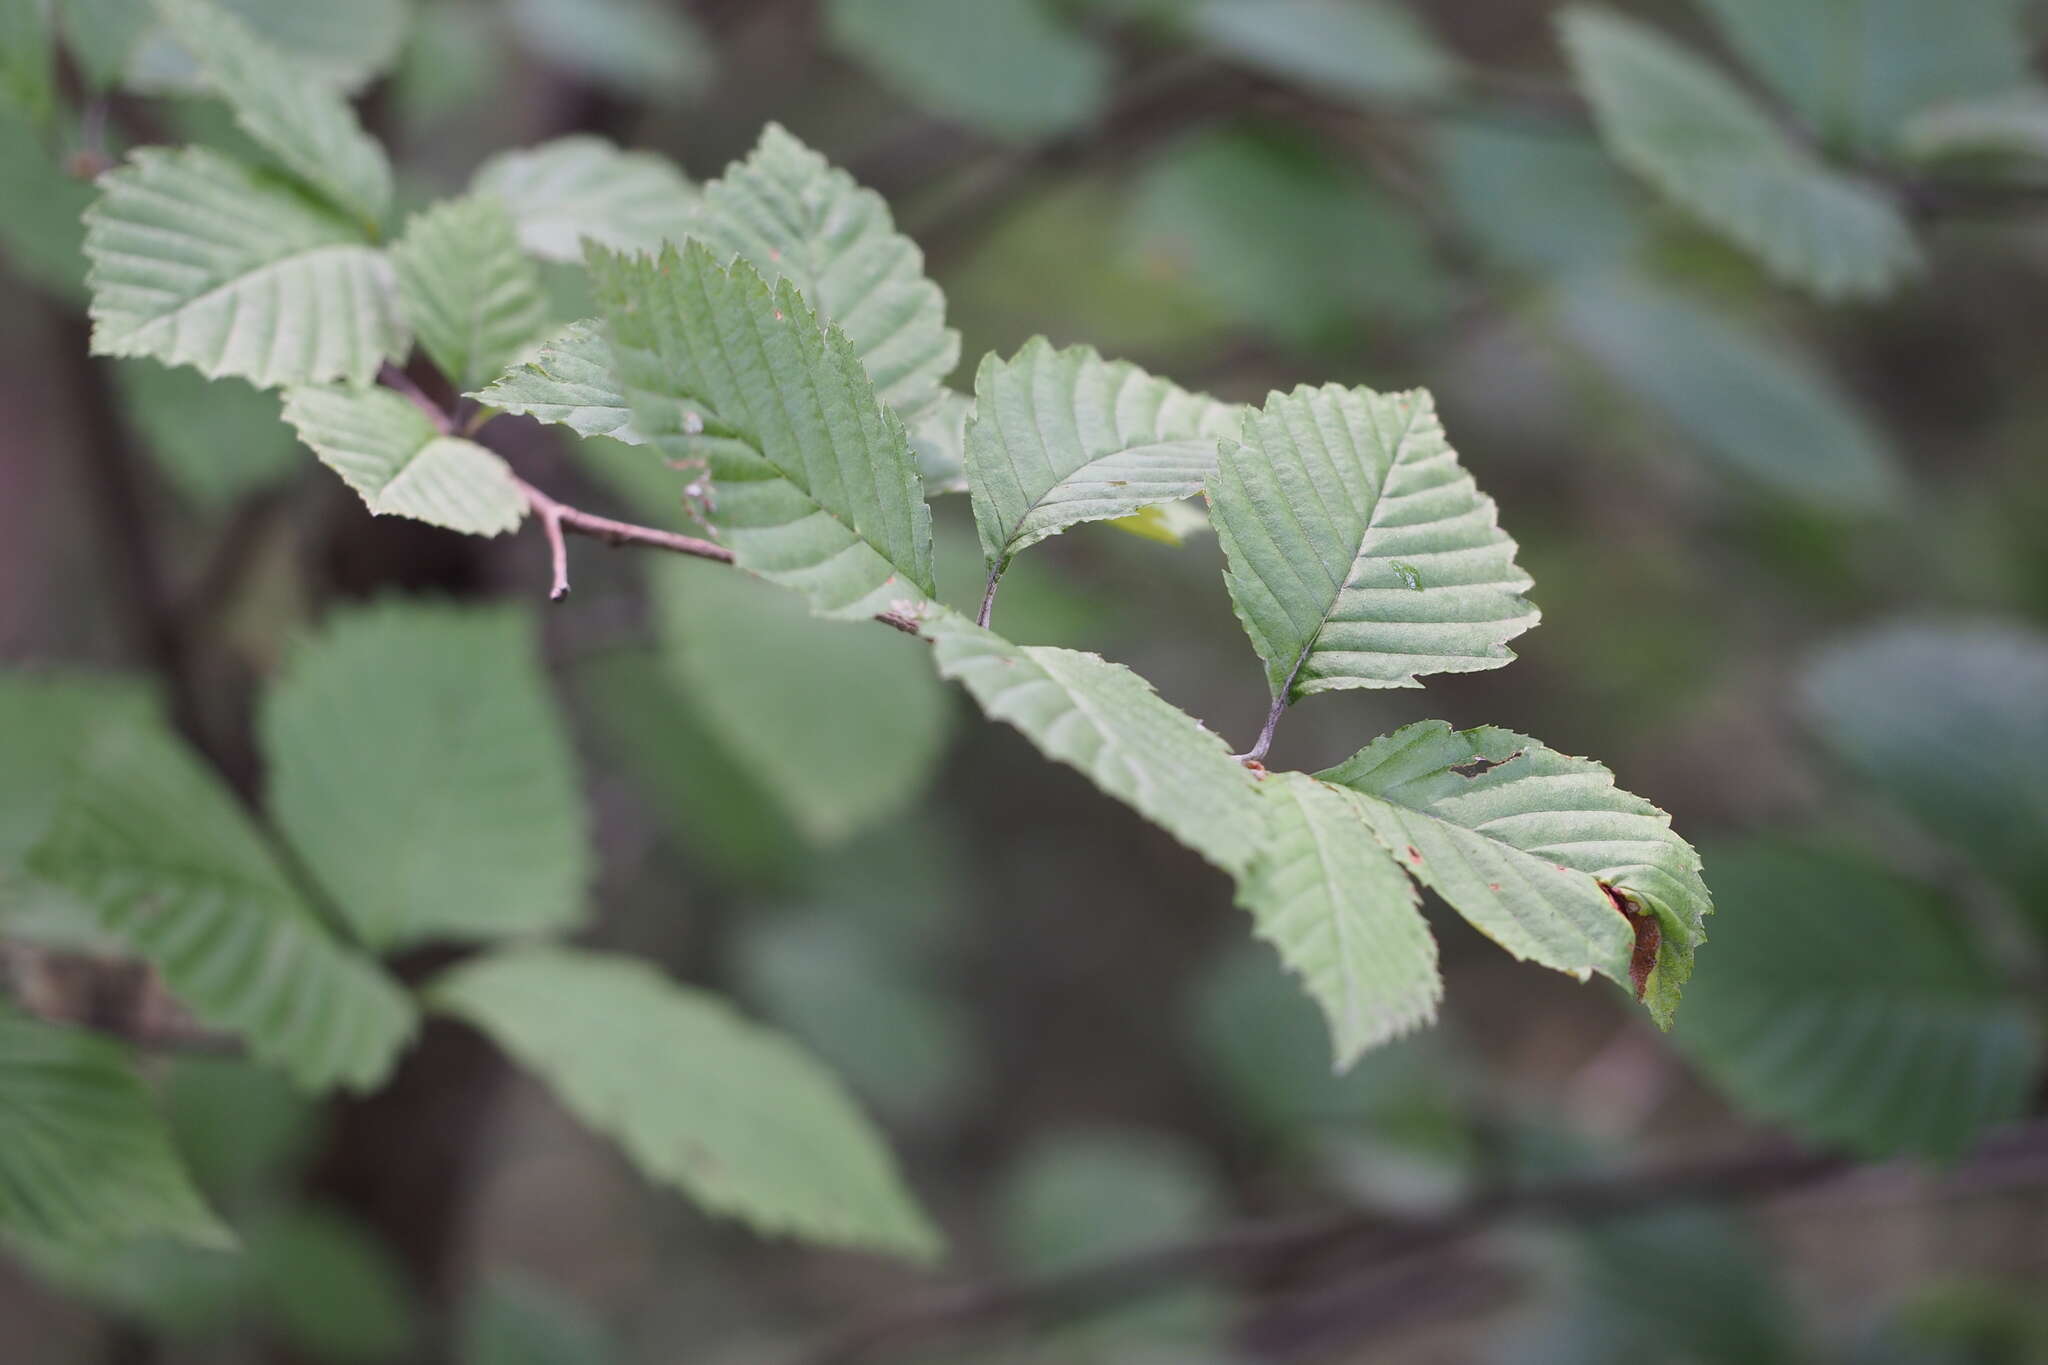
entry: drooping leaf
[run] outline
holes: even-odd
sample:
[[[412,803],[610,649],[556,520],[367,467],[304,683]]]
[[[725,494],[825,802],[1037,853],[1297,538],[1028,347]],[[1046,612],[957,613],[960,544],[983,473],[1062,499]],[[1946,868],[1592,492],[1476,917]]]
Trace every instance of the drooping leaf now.
[[[195,372],[138,359],[121,363],[115,375],[129,418],[135,423],[151,456],[179,493],[194,506],[211,513],[223,510],[246,494],[288,476],[302,458],[293,430],[281,420],[277,398],[236,380],[210,381]]]
[[[833,845],[889,818],[922,794],[943,754],[950,730],[952,700],[916,643],[860,623],[818,622],[790,595],[722,567],[676,561],[654,566],[658,624],[666,670],[731,757],[769,789],[806,836],[819,845]]]
[[[1899,208],[1867,183],[1830,168],[1793,142],[1742,90],[1698,57],[1634,20],[1600,10],[1574,8],[1562,19],[1565,43],[1604,140],[1617,159],[1707,224],[1752,252],[1778,276],[1828,298],[1882,295],[1919,264],[1919,253]]]
[[[170,365],[192,365],[210,378],[238,375],[261,387],[334,380],[364,383],[407,343],[387,258],[365,244],[359,227],[310,201],[293,187],[202,147],[178,151],[138,148],[127,164],[101,178],[102,193],[85,215],[95,353],[152,357]]]
[[[1278,771],[1258,785],[1266,811],[1265,842],[1250,864],[1240,888],[1240,902],[1252,913],[1259,936],[1269,941],[1322,1009],[1330,1027],[1337,1070],[1347,1069],[1367,1050],[1432,1019],[1442,990],[1435,942],[1419,910],[1416,889],[1377,838],[1363,826],[1353,794],[1299,773]]]
[[[210,1249],[231,1247],[235,1237],[209,1210],[180,1159],[143,1083],[132,1073],[121,1046],[86,1032],[33,1020],[0,1001],[0,1232],[69,1248],[104,1252],[139,1239],[160,1235]]]
[[[1615,786],[1610,771],[1595,762],[1558,753],[1525,736],[1490,726],[1455,732],[1443,721],[1414,723],[1379,739],[1320,778],[1355,791],[1364,820],[1401,863],[1475,926],[1515,955],[1568,972],[1596,971],[1635,991],[1661,1025],[1668,1027],[1712,907],[1695,851],[1672,831],[1667,814]]]
[[[253,1054],[282,1068],[309,1090],[340,1084],[362,1090],[381,1082],[414,1029],[416,1017],[407,996],[368,959],[337,942],[312,911],[273,853],[219,782],[177,741],[152,724],[122,726],[98,736],[77,771],[47,836],[29,856],[32,871],[65,886],[91,905],[105,929],[160,971],[168,987],[201,1021],[240,1034]]]
[[[905,1190],[882,1140],[832,1077],[786,1039],[737,1016],[718,998],[674,983],[639,960],[561,948],[529,947],[472,960],[431,983],[427,994],[436,1007],[469,1020],[548,1082],[571,1111],[618,1142],[650,1177],[677,1186],[711,1212],[740,1218],[762,1232],[929,1259],[938,1249],[937,1235]]]
[[[787,278],[772,291],[743,259],[722,267],[703,243],[691,241],[681,253],[667,246],[659,258],[630,259],[597,250],[590,264],[636,427],[673,455],[707,457],[715,499],[713,522],[743,568],[804,593],[823,616],[861,617],[932,596],[930,518],[901,421],[880,404],[856,353],[837,326],[825,327]]]
[[[1505,643],[1536,623],[1537,610],[1519,595],[1531,582],[1515,563],[1516,544],[1498,527],[1495,506],[1457,462],[1426,390],[1389,395],[1331,385],[1274,395],[1245,421],[1242,443],[1225,440],[1209,490],[1212,519],[1229,564],[1226,576],[1235,607],[1264,663],[1273,697],[1287,700],[1340,688],[1417,686],[1421,674],[1495,669],[1514,658]]]
[[[650,250],[684,238],[698,193],[671,161],[651,153],[623,151],[604,139],[580,134],[491,157],[480,166],[470,183],[473,194],[495,197],[508,207],[526,250],[548,261],[582,262],[584,237],[621,250]]]
[[[1027,141],[1073,131],[1094,124],[1107,102],[1112,67],[1107,53],[1057,20],[1044,0],[980,0],[969,7],[950,0],[830,0],[825,11],[828,35],[837,47],[920,107],[998,137]]]
[[[1979,870],[2004,883],[2038,926],[2048,927],[2048,700],[2048,639],[2041,632],[1992,621],[1890,623],[1838,642],[1814,658],[1799,683],[1808,723],[1842,761],[1930,831],[1971,856]]]
[[[712,54],[704,34],[686,11],[657,0],[512,0],[506,7],[513,31],[522,44],[547,65],[587,78],[592,84],[659,104],[674,104],[703,94],[714,72]]]
[[[986,356],[977,374],[975,408],[965,433],[965,462],[985,558],[991,575],[1000,574],[1016,553],[1079,522],[1127,516],[1149,505],[1186,498],[1200,491],[1215,467],[1218,438],[1238,436],[1246,409],[1187,392],[1126,362],[1107,362],[1091,347],[1077,346],[1057,351],[1042,337],[1032,339],[1009,361]]]
[[[782,279],[794,284],[815,313],[844,332],[884,403],[910,424],[941,400],[944,381],[959,361],[959,334],[945,326],[944,295],[923,273],[923,254],[912,240],[895,229],[887,203],[772,122],[750,155],[703,188],[703,208],[689,229],[717,251],[745,257],[771,286]]]
[[[569,427],[582,436],[600,436],[633,445],[645,444],[647,438],[632,426],[632,414],[614,372],[614,356],[595,319],[572,324],[539,347],[532,358],[515,366],[486,387],[468,395],[491,407]]]
[[[1046,756],[1078,769],[1106,793],[1120,800],[1225,871],[1242,872],[1264,842],[1264,812],[1252,775],[1231,757],[1224,742],[1191,717],[1164,701],[1141,676],[1098,656],[1060,648],[1016,646],[948,609],[930,608],[922,624],[941,675],[964,685],[987,715],[1014,726]]]
[[[372,515],[397,514],[469,534],[494,535],[517,528],[527,510],[526,498],[503,458],[475,442],[444,434],[404,396],[387,389],[313,385],[288,391],[283,414],[304,443],[360,495]]]
[[[459,391],[474,389],[500,374],[525,347],[537,339],[547,322],[547,306],[536,267],[522,252],[508,211],[494,198],[474,196],[444,202],[412,220],[391,252],[403,306],[423,348]]]
[[[566,930],[580,922],[590,869],[581,794],[559,715],[538,667],[533,623],[523,611],[392,603],[335,616],[297,650],[262,704],[261,731],[270,770],[270,807],[307,866],[364,944],[383,951],[438,938],[490,939]]]
[[[381,147],[363,131],[346,101],[212,0],[157,0],[158,11],[181,44],[196,56],[208,81],[233,107],[238,125],[285,167],[328,198],[333,205],[372,229],[380,224],[392,198],[391,168]]]
[[[2024,1001],[2003,987],[1975,953],[1955,909],[1924,888],[1899,881],[1864,860],[1759,841],[1716,852],[1713,860],[1723,911],[1717,922],[1713,968],[1693,984],[1675,1040],[1739,1106],[1791,1126],[1804,1136],[1874,1157],[1906,1152],[1941,1157],[1959,1156],[1987,1127],[2021,1113],[2044,1060],[2039,1025]]]
[[[1191,27],[1222,57],[1342,98],[1367,104],[1427,98],[1443,94],[1457,78],[1456,64],[1408,10],[1390,0],[1206,0],[1192,8]]]
[[[319,83],[347,91],[356,91],[392,65],[404,41],[410,18],[409,0],[352,0],[340,6],[328,0],[214,0],[219,7],[238,18],[256,38],[284,55]],[[137,92],[155,94],[192,94],[208,89],[203,65],[159,17],[153,0],[66,0],[58,6],[70,45],[96,85],[120,83]]]
[[[1693,447],[1759,489],[1834,514],[1868,514],[1896,504],[1904,486],[1897,456],[1886,438],[1809,358],[1648,280],[1582,272],[1562,279],[1551,296],[1564,331],[1625,389],[1638,396],[1679,430]]]

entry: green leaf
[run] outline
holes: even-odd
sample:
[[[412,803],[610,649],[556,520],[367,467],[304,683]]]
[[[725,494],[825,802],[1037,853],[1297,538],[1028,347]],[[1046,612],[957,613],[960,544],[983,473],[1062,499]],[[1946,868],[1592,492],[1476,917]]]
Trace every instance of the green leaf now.
[[[1130,670],[1094,655],[1060,648],[1016,646],[947,609],[930,608],[922,625],[941,675],[964,685],[989,717],[1013,725],[1047,757],[1076,768],[1101,788],[1225,871],[1241,872],[1265,843],[1264,814],[1254,778],[1203,725],[1159,697],[1148,682]]]
[[[648,439],[633,427],[630,407],[616,377],[614,356],[595,319],[573,323],[540,346],[532,358],[513,367],[488,386],[467,395],[490,407],[569,427],[582,436],[601,436],[632,445],[644,444]]]
[[[938,401],[908,425],[908,432],[916,462],[927,496],[969,492],[965,462],[965,427],[973,408],[973,399],[950,389],[939,394]]]
[[[561,1292],[516,1272],[488,1272],[470,1289],[460,1310],[456,1365],[614,1365],[623,1359],[588,1309]]]
[[[704,33],[685,11],[659,0],[513,0],[505,7],[514,34],[545,66],[584,77],[592,84],[660,104],[675,104],[704,94],[714,75],[713,55]]]
[[[404,41],[410,18],[408,0],[351,0],[342,6],[327,0],[215,0],[221,9],[239,18],[255,37],[283,54],[320,83],[346,90],[357,90],[393,64]],[[199,62],[159,20],[153,0],[64,0],[59,6],[68,40],[95,85],[104,86],[119,81],[140,93],[181,94],[204,92],[207,80]]]
[[[666,670],[728,755],[772,792],[804,835],[818,845],[834,845],[893,816],[923,794],[943,754],[951,727],[951,700],[917,643],[855,622],[819,622],[788,594],[719,566],[677,561],[654,565],[657,619]]]
[[[56,70],[50,18],[44,0],[0,0],[0,98],[11,100],[33,125],[42,126],[49,122],[55,110]]]
[[[1006,1178],[1001,1205],[1000,1232],[1012,1255],[1031,1272],[1050,1273],[1193,1238],[1219,1217],[1224,1202],[1217,1178],[1191,1146],[1166,1135],[1137,1130],[1078,1128],[1054,1131],[1027,1146]]]
[[[261,720],[275,818],[361,941],[380,952],[438,938],[488,939],[572,929],[580,922],[591,871],[579,783],[559,715],[538,664],[534,623],[523,611],[393,603],[336,615],[294,651],[282,677],[264,698]]]
[[[1332,385],[1270,395],[1264,408],[1246,418],[1242,444],[1226,440],[1209,491],[1212,519],[1229,563],[1226,578],[1236,610],[1265,665],[1273,698],[1288,701],[1334,688],[1419,686],[1419,674],[1498,668],[1515,657],[1505,643],[1535,624],[1539,614],[1520,594],[1531,582],[1515,563],[1516,544],[1498,527],[1495,505],[1460,467],[1426,390],[1387,395]]]
[[[1913,116],[1903,126],[1899,137],[1900,151],[1917,160],[1934,162],[1952,158],[2016,158],[2037,162],[2048,158],[2048,92],[2035,85],[1976,98],[1960,99],[1932,106]]]
[[[1611,377],[1674,425],[1692,447],[1761,492],[1839,515],[1868,515],[1897,505],[1905,487],[1897,456],[1886,437],[1809,357],[1645,279],[1580,273],[1561,280],[1550,296],[1564,330]]]
[[[103,927],[159,970],[171,991],[205,1023],[241,1034],[253,1054],[282,1068],[309,1090],[338,1084],[365,1090],[382,1081],[415,1027],[409,999],[368,959],[334,941],[228,791],[181,744],[153,725],[127,725],[100,735],[83,761],[47,836],[30,856],[31,870],[70,889],[92,905]]]
[[[1435,942],[1422,915],[1414,886],[1364,824],[1354,794],[1299,773],[1276,771],[1259,784],[1266,808],[1266,838],[1242,880],[1239,900],[1253,915],[1259,936],[1269,941],[1325,1012],[1333,1042],[1337,1070],[1348,1069],[1365,1051],[1431,1020],[1442,992]]]
[[[413,219],[391,252],[405,311],[429,357],[459,390],[475,389],[501,373],[528,345],[538,339],[547,323],[547,305],[536,266],[522,254],[513,223],[503,205],[493,198],[474,196],[444,202]]]
[[[170,365],[191,365],[211,378],[237,375],[261,387],[332,380],[366,383],[386,358],[403,352],[407,340],[389,261],[362,241],[361,228],[310,201],[288,184],[203,148],[170,152],[142,147],[123,166],[101,178],[102,193],[86,214],[85,252],[91,261],[93,348],[99,354],[152,357]]]
[[[975,408],[965,433],[965,459],[984,555],[991,575],[999,575],[1018,552],[1077,523],[1127,516],[1149,506],[1198,494],[1216,465],[1218,439],[1238,436],[1246,409],[1185,391],[1126,362],[1105,362],[1092,347],[1078,346],[1058,351],[1038,336],[1007,362],[990,353],[977,371]]]
[[[1940,102],[2008,89],[2031,80],[2024,0],[1957,0],[1932,6],[1905,0],[1704,0],[1704,6],[1742,57],[1827,140],[1863,153],[1885,154],[1907,116]]]
[[[74,307],[85,306],[82,215],[94,198],[92,187],[66,174],[57,164],[35,128],[24,120],[0,116],[0,202],[8,206],[0,215],[0,273],[44,290]]]
[[[157,0],[157,9],[179,41],[197,57],[208,80],[233,108],[239,126],[290,170],[341,209],[374,230],[389,207],[392,193],[391,170],[382,148],[364,132],[346,101],[286,55],[259,38],[239,19],[210,0]]]
[[[1366,823],[1406,867],[1475,926],[1513,954],[1567,972],[1596,971],[1634,990],[1662,1026],[1668,1027],[1712,907],[1695,851],[1672,831],[1667,814],[1615,786],[1610,772],[1599,763],[1558,753],[1525,736],[1491,726],[1455,732],[1443,721],[1424,721],[1394,731],[1319,777],[1357,792]]]
[[[1502,127],[1484,123],[1446,121],[1435,138],[1438,169],[1463,227],[1490,259],[1519,270],[1552,271],[1593,264],[1610,265],[1635,255],[1644,234],[1638,193],[1591,137],[1574,137],[1552,129]],[[1501,204],[1514,204],[1514,213],[1501,213]]]
[[[386,388],[298,387],[287,392],[284,415],[304,443],[360,495],[372,515],[397,514],[469,534],[494,535],[517,528],[528,509],[525,496],[510,469],[498,455],[475,442],[440,433],[426,415],[403,396]]]
[[[286,1209],[251,1231],[247,1259],[252,1282],[247,1290],[274,1332],[310,1359],[368,1365],[403,1357],[419,1335],[418,1316],[404,1268],[370,1228],[341,1211],[308,1204]]]
[[[1753,253],[1778,276],[1828,298],[1882,295],[1919,264],[1918,249],[1897,206],[1868,184],[1829,168],[1796,144],[1727,77],[1649,27],[1606,11],[1574,8],[1562,20],[1565,43],[1604,140],[1618,160],[1707,224]]]
[[[722,177],[704,187],[702,211],[688,230],[719,252],[741,255],[772,285],[783,279],[793,283],[812,309],[843,332],[871,378],[878,397],[909,424],[942,399],[944,381],[959,361],[960,336],[944,325],[945,302],[937,286],[923,274],[923,254],[912,240],[896,230],[886,202],[772,122],[746,160],[729,165]]]
[[[234,1246],[234,1236],[209,1210],[182,1163],[144,1085],[131,1070],[120,1046],[82,1031],[38,1022],[0,1002],[0,1231],[63,1247],[104,1251],[141,1238],[161,1235],[211,1249]]]
[[[1107,104],[1113,65],[1105,51],[1056,20],[1043,0],[980,0],[969,7],[952,0],[829,0],[824,14],[832,43],[912,102],[933,113],[1000,138],[1030,140],[1075,131],[1097,122]]]
[[[281,420],[277,398],[238,381],[210,381],[192,370],[172,369],[152,361],[136,360],[120,363],[115,377],[129,418],[138,426],[151,457],[187,502],[206,512],[222,512],[248,493],[281,480],[299,467],[298,443],[292,429]]]
[[[550,1084],[570,1110],[620,1143],[649,1176],[682,1189],[711,1212],[740,1218],[761,1232],[929,1259],[939,1250],[938,1236],[906,1192],[882,1140],[832,1077],[784,1038],[742,1019],[718,998],[674,983],[638,960],[570,949],[531,947],[472,960],[433,982],[427,990],[433,1004],[476,1025]]]
[[[1974,952],[1956,911],[1924,888],[1899,881],[1864,861],[1760,841],[1714,854],[1724,911],[1716,929],[1714,963],[1690,988],[1685,1019],[1673,1038],[1739,1106],[1791,1126],[1803,1136],[1875,1157],[1901,1152],[1957,1157],[1989,1126],[2022,1114],[2043,1059],[2039,1026],[2024,1001],[2005,991]]]
[[[1368,107],[1381,102],[1426,99],[1446,93],[1457,77],[1456,64],[1408,10],[1386,0],[1209,0],[1196,6],[1190,20],[1193,30],[1221,57]]]
[[[901,421],[879,403],[856,353],[838,326],[825,327],[787,279],[771,290],[743,259],[722,267],[702,243],[691,241],[680,254],[668,246],[658,260],[594,252],[591,268],[636,426],[673,455],[706,454],[716,499],[715,525],[742,567],[804,593],[821,615],[864,617],[932,594],[930,518]]]
[[[1130,516],[1113,519],[1108,523],[1111,527],[1140,538],[1178,547],[1194,536],[1213,530],[1205,506],[1191,501],[1176,501],[1150,506]]]
[[[698,194],[672,162],[651,153],[625,151],[599,137],[573,135],[531,148],[501,153],[482,163],[471,181],[472,194],[497,198],[508,207],[526,251],[547,260],[581,263],[584,237],[621,250],[652,250],[685,237]]]
[[[1815,657],[1799,681],[1808,723],[1844,763],[1934,834],[1968,855],[1980,870],[2005,883],[2039,928],[2048,933],[2048,766],[2048,635],[2016,625],[1987,621],[1891,623],[1842,640]]]

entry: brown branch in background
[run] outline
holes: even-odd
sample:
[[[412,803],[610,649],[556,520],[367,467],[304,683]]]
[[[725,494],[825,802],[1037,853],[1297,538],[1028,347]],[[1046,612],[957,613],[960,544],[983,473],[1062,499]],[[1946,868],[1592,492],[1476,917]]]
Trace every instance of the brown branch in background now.
[[[0,941],[0,983],[17,1006],[36,1018],[108,1035],[147,1051],[242,1056],[244,1049],[240,1038],[205,1027],[169,993],[157,972],[146,963],[51,949],[25,942]]]

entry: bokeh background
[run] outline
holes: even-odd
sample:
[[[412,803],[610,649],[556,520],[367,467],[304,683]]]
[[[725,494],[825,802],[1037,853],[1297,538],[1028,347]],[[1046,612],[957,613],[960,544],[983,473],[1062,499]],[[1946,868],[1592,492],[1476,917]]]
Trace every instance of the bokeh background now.
[[[1499,502],[1545,617],[1508,668],[1408,691],[1317,696],[1289,714],[1273,762],[1319,768],[1410,719],[1500,724],[1604,761],[1702,848],[1719,909],[1673,1035],[1615,992],[1515,963],[1432,903],[1448,977],[1442,1023],[1333,1078],[1322,1028],[1209,867],[946,690],[915,646],[872,628],[829,626],[727,570],[576,544],[576,594],[550,609],[538,534],[484,542],[369,516],[276,418],[274,398],[151,365],[89,359],[77,222],[91,171],[135,140],[232,139],[225,116],[139,47],[120,94],[61,105],[45,130],[0,113],[0,657],[128,669],[182,690],[219,752],[248,761],[251,699],[297,633],[343,603],[401,593],[527,605],[576,738],[601,863],[590,942],[648,955],[803,1037],[881,1118],[955,1249],[937,1272],[761,1241],[653,1188],[477,1038],[441,1023],[383,1095],[316,1105],[232,1058],[152,1061],[183,1149],[251,1245],[244,1257],[145,1247],[94,1265],[0,1258],[0,1357],[11,1362],[461,1362],[466,1365],[746,1362],[2029,1362],[2048,1358],[2048,1156],[2039,1040],[2048,906],[2048,120],[2031,85],[2042,15],[2019,0],[1623,4],[1749,94],[1797,147],[1900,207],[1922,261],[1851,298],[1771,268],[1608,153],[1544,0],[442,0],[242,4],[307,52],[359,70],[362,109],[418,203],[458,189],[491,152],[580,133],[659,151],[708,180],[776,120],[883,194],[926,252],[972,364],[1043,333],[1245,401],[1302,381],[1431,388],[1466,464]],[[1007,579],[999,623],[1012,639],[1101,650],[1234,740],[1249,741],[1267,700],[1203,531],[1172,544],[1088,525],[1023,558]],[[525,476],[587,507],[684,526],[680,478],[641,451],[502,419],[490,432]],[[942,588],[970,607],[982,581],[966,499],[937,500]],[[1241,1231],[1350,1211],[1347,1239],[1266,1256]],[[1129,1256],[1163,1244],[1194,1250],[1164,1266]],[[559,316],[588,311],[564,271]]]

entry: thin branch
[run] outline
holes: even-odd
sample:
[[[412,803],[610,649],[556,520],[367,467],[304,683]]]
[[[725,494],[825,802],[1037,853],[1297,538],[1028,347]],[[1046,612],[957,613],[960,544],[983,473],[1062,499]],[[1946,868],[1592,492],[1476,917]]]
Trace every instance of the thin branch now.
[[[1000,566],[991,569],[988,576],[986,588],[977,616],[977,624],[985,629],[990,626],[994,606],[1003,570]]]
[[[1252,747],[1244,753],[1233,756],[1240,762],[1249,765],[1262,762],[1272,746],[1280,720],[1288,705],[1287,693],[1284,689],[1273,701],[1263,725]]]

